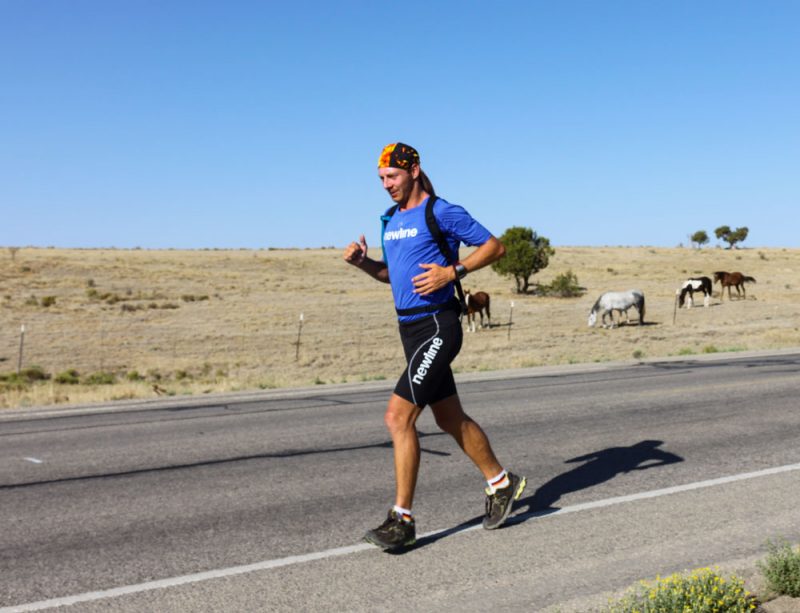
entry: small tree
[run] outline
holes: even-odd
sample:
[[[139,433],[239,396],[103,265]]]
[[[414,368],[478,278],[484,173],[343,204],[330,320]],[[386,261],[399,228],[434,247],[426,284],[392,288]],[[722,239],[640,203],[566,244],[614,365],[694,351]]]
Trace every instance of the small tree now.
[[[506,256],[495,262],[491,266],[494,271],[503,276],[514,276],[516,283],[516,293],[527,293],[532,275],[545,268],[549,263],[549,257],[555,254],[555,250],[550,246],[549,238],[538,236],[531,228],[517,227],[508,228],[499,239],[506,249]]]
[[[699,248],[703,245],[709,243],[709,238],[707,233],[703,230],[699,230],[690,236],[690,241],[694,244]]]
[[[723,240],[729,244],[728,249],[732,249],[736,243],[743,242],[746,238],[749,232],[748,227],[740,227],[735,230],[731,230],[729,226],[723,225],[714,230],[717,238]]]

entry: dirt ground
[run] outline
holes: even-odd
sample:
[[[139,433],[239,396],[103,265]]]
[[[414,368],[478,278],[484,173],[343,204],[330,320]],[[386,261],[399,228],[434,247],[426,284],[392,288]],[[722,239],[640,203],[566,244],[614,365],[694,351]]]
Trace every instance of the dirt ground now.
[[[22,369],[39,365],[51,379],[24,387],[0,381],[0,407],[92,402],[131,398],[389,379],[397,377],[404,366],[389,288],[343,262],[340,249],[292,250],[81,250],[24,248],[0,254],[0,375],[16,372],[22,344]],[[466,335],[464,346],[453,367],[458,373],[506,368],[800,346],[800,249],[755,249],[612,247],[557,247],[549,267],[533,277],[535,283],[546,284],[570,269],[586,292],[580,297],[562,298],[514,294],[514,279],[501,277],[488,268],[467,276],[464,287],[491,294],[492,326]],[[721,299],[718,284],[710,307],[679,311],[673,324],[676,288],[689,276],[710,275],[716,270],[740,271],[758,281],[747,285],[747,299]],[[586,316],[602,291],[641,289],[646,297],[645,325],[633,323],[613,329],[588,328]],[[57,383],[57,376],[71,370],[77,371],[78,384]]]

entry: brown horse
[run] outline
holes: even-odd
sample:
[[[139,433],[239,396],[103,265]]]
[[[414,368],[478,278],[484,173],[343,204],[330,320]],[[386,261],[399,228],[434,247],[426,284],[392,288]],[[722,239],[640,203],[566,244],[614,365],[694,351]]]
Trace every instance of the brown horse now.
[[[731,287],[735,288],[737,292],[737,297],[746,299],[745,282],[751,282],[755,283],[756,279],[752,277],[743,275],[741,272],[734,272],[716,271],[714,274],[714,282],[720,282],[721,286],[720,297],[721,302],[725,291],[723,290],[727,287],[730,301],[732,299],[731,292]]]
[[[468,288],[465,293],[465,298],[467,309],[467,315],[468,331],[475,332],[475,313],[480,314],[480,327],[483,328],[483,311],[485,310],[487,318],[487,326],[491,328],[490,303],[490,296],[485,292],[479,291],[472,294]]]

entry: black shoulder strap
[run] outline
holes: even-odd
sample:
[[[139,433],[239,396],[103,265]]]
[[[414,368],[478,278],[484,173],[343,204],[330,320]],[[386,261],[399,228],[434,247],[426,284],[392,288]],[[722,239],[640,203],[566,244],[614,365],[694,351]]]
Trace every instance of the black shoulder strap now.
[[[428,200],[425,213],[427,227],[438,247],[448,264],[453,265],[458,261],[458,251],[456,250],[455,254],[451,251],[446,239],[436,220],[434,212],[434,206],[437,199],[436,195],[431,195]],[[460,281],[457,275],[454,282],[462,313],[466,313],[467,309],[465,297]]]

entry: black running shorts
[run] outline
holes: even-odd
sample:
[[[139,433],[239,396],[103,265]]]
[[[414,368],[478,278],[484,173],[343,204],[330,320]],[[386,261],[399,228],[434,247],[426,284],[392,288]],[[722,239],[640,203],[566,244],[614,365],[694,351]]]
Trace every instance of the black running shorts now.
[[[397,395],[422,408],[446,398],[456,393],[456,386],[450,365],[461,349],[463,334],[459,313],[453,310],[446,310],[412,322],[399,324],[400,334],[408,364],[405,371],[400,377],[394,390]]]

